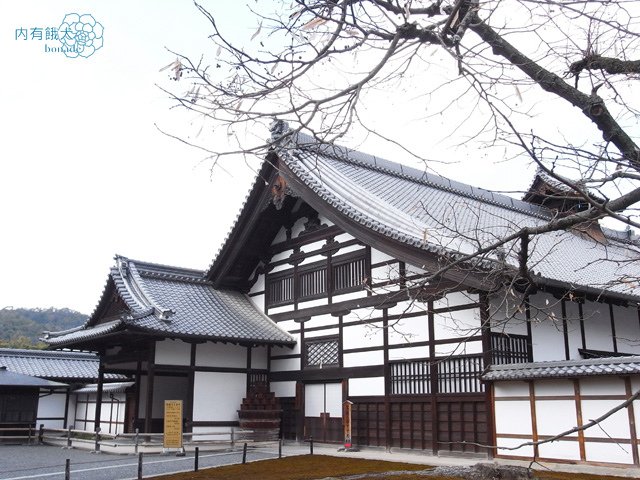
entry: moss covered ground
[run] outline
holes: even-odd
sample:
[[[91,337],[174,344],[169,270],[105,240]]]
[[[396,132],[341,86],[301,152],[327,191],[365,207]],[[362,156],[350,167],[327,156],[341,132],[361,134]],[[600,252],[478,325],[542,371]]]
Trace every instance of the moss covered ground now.
[[[463,477],[449,476],[427,476],[419,475],[418,471],[434,468],[423,465],[353,458],[343,458],[331,456],[315,455],[304,455],[272,460],[255,461],[246,464],[231,465],[201,470],[197,472],[189,472],[163,476],[154,478],[161,480],[248,480],[256,479],[263,480],[316,480],[329,478],[338,480],[349,476],[358,475],[358,480],[418,480],[422,479],[443,480],[456,480]],[[541,480],[621,480],[621,477],[536,471],[535,476]],[[391,472],[403,472],[395,475]],[[417,472],[413,475],[410,471]]]

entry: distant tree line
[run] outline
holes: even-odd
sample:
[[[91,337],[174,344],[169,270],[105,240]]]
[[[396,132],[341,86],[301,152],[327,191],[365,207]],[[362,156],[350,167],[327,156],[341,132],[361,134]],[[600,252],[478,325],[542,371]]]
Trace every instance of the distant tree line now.
[[[22,348],[29,349],[44,348],[45,344],[39,341],[43,331],[57,331],[69,329],[83,324],[87,318],[85,314],[66,308],[59,309],[55,308],[42,309],[38,308],[32,309],[7,307],[0,310],[0,348]]]

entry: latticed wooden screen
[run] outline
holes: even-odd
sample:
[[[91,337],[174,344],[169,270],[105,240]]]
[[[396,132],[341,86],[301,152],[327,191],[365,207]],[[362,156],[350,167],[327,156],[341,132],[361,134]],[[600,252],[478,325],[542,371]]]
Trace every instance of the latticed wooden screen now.
[[[293,274],[286,276],[270,278],[267,287],[267,304],[271,306],[287,304],[292,302],[294,297],[294,283]]]
[[[319,262],[304,264],[294,268],[268,275],[266,282],[266,307],[280,306],[294,303],[296,301],[305,301],[325,297],[330,293],[335,294],[342,294],[362,289],[369,275],[366,250],[362,249]]]
[[[391,363],[391,394],[421,394],[430,393],[429,361],[423,360],[421,361],[408,361]]]
[[[305,344],[306,352],[306,365],[312,367],[319,367],[331,365],[337,365],[339,362],[339,357],[338,338],[335,338],[320,340],[310,341]]]
[[[484,386],[479,379],[483,369],[483,360],[481,355],[461,355],[436,358],[431,360],[423,359],[391,363],[391,393],[399,395],[411,395],[433,393],[479,393],[484,391]],[[434,387],[436,391],[431,391],[431,375],[435,376]]]
[[[334,293],[339,293],[351,290],[355,287],[362,286],[367,276],[365,258],[357,258],[357,259],[338,264],[333,266],[333,289]]]

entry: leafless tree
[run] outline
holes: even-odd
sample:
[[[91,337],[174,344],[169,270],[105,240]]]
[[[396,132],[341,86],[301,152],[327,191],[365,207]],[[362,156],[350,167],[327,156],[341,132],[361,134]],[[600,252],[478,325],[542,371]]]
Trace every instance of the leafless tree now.
[[[197,5],[212,24],[215,59],[210,65],[179,56],[172,68],[174,77],[188,83],[187,93],[172,95],[181,105],[211,121],[214,128],[225,130],[237,148],[211,152],[215,159],[236,152],[261,154],[270,144],[246,140],[265,131],[263,125],[275,117],[326,142],[335,142],[351,130],[366,131],[406,149],[380,121],[370,128],[371,120],[360,113],[383,90],[386,97],[411,95],[411,99],[424,98],[435,105],[430,116],[418,120],[430,131],[435,113],[452,118],[444,127],[447,135],[457,134],[465,143],[473,139],[494,145],[509,146],[510,155],[524,156],[567,188],[571,195],[584,201],[582,210],[559,216],[543,226],[516,230],[507,237],[484,243],[475,254],[481,255],[503,244],[523,241],[539,233],[567,228],[609,216],[634,227],[640,227],[634,206],[640,198],[640,150],[634,140],[638,133],[638,103],[632,91],[640,73],[640,60],[636,60],[639,35],[640,10],[632,0],[608,1],[500,1],[297,0],[290,2],[268,2],[269,14],[255,12],[257,27],[249,44],[235,45],[224,34],[233,27],[217,24],[214,15]],[[522,275],[526,274],[526,253],[522,259]],[[450,68],[435,68],[439,62]]]

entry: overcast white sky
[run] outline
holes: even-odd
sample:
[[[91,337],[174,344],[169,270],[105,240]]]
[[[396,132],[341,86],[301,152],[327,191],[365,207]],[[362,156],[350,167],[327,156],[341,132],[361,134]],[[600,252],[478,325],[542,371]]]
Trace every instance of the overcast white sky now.
[[[212,179],[202,154],[160,133],[153,124],[176,133],[184,132],[192,118],[170,109],[171,103],[155,84],[175,86],[160,69],[175,59],[164,47],[196,56],[209,47],[207,22],[190,1],[22,1],[4,2],[0,23],[0,50],[3,62],[0,96],[0,214],[2,234],[0,242],[0,307],[68,307],[89,314],[96,305],[116,253],[138,259],[204,269],[210,263],[239,209],[254,174],[243,165],[226,165],[232,176],[218,169]],[[34,39],[15,39],[15,29],[57,27],[67,13],[89,13],[104,26],[104,46],[89,58],[68,58],[62,53],[46,53],[46,45],[54,46],[56,42]],[[249,30],[238,13],[244,2],[209,2],[213,11],[241,33]]]

